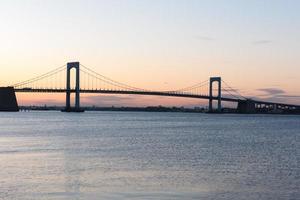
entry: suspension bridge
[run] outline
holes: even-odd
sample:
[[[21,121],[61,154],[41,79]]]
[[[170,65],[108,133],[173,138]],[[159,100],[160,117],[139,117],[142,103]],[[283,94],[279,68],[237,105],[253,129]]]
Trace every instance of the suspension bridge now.
[[[164,91],[150,90],[131,86],[111,79],[96,72],[90,68],[83,65],[78,62],[71,62],[46,73],[36,77],[20,82],[14,84],[8,87],[13,88],[13,92],[34,93],[66,93],[66,105],[64,111],[69,112],[79,112],[83,111],[80,106],[80,93],[87,93],[112,94],[150,95],[176,97],[187,98],[204,99],[208,100],[209,112],[222,112],[222,102],[230,102],[237,103],[237,111],[240,113],[256,113],[267,110],[294,111],[300,111],[300,105],[296,105],[274,102],[261,101],[247,98],[243,96],[236,90],[219,77],[212,77],[207,80],[203,81],[191,86],[173,90]],[[75,106],[71,105],[71,93],[75,93]],[[71,70],[75,70],[75,74],[72,78]],[[217,106],[215,109],[213,101],[217,101]],[[214,87],[216,81],[217,88]]]

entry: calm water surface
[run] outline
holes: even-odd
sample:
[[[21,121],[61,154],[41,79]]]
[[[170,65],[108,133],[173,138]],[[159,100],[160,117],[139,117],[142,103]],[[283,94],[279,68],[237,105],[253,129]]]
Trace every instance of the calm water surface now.
[[[300,199],[300,116],[260,115],[213,115],[189,113],[155,113],[133,112],[91,112],[71,114],[56,112],[22,112],[18,113],[0,113],[0,199],[56,200],[97,199],[215,199]]]

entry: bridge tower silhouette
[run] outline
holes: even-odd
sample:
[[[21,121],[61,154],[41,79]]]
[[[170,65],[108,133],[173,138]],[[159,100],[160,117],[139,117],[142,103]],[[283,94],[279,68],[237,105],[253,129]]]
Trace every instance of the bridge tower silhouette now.
[[[67,63],[66,82],[66,106],[64,110],[61,111],[70,112],[83,112],[83,109],[80,108],[80,63],[78,62],[70,62],[68,63]],[[76,70],[75,84],[75,91],[71,89],[71,70],[74,68]],[[72,108],[71,105],[71,93],[74,92],[75,92],[75,107]]]
[[[214,100],[213,91],[213,83],[216,82],[217,82],[218,86],[218,92],[217,99],[218,103],[217,112],[221,112],[222,110],[221,100],[222,98],[221,94],[222,89],[221,84],[222,80],[221,82],[221,77],[212,77],[210,78],[209,91],[209,112],[213,112],[213,98]]]

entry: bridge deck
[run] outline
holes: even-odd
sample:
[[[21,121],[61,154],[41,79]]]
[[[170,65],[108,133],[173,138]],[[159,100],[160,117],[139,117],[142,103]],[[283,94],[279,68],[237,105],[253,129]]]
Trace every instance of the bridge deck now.
[[[210,98],[209,96],[205,95],[197,95],[185,93],[168,92],[152,91],[136,91],[116,90],[88,90],[82,89],[81,88],[80,93],[89,93],[110,94],[124,94],[145,95],[165,96],[174,97],[194,98],[199,99],[205,99],[209,100]],[[25,88],[17,89],[16,87],[15,91],[17,92],[21,92],[32,93],[30,92],[37,93],[66,93],[66,89],[39,89]],[[300,105],[296,105],[281,103],[270,102],[264,101],[258,101],[254,100],[253,99],[254,103],[258,104],[275,105],[285,107],[293,107],[297,109],[300,109]],[[246,101],[246,100],[223,97],[220,99],[223,101],[229,102],[233,102]],[[215,97],[212,97],[213,100],[217,100],[219,98]],[[72,88],[71,92],[75,92],[74,88],[73,90]]]
[[[196,95],[185,93],[168,92],[152,91],[135,91],[115,90],[86,90],[82,89],[81,88],[80,93],[91,93],[110,94],[126,94],[145,95],[165,96],[176,97],[194,98],[201,99],[207,99],[207,101],[210,97],[206,95]],[[16,92],[25,92],[29,93],[31,92],[38,93],[66,93],[66,89],[37,89],[24,88],[20,89],[15,89]],[[220,99],[223,101],[233,102],[237,102],[240,100],[236,99],[223,97]],[[217,97],[213,97],[214,101],[215,100],[219,99]],[[71,92],[75,92],[75,90],[71,90]]]

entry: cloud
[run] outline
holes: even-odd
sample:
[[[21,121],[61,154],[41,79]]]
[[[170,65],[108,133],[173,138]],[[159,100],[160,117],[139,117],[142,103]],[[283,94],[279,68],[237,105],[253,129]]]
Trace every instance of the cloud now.
[[[285,91],[279,88],[260,88],[262,89],[257,89],[257,91],[264,92],[264,95],[269,95],[267,96],[271,95],[274,96],[281,95],[286,93]]]
[[[256,45],[263,45],[270,44],[273,42],[270,40],[256,40],[258,41],[253,41],[253,44]]]
[[[263,88],[256,90],[264,93],[263,94],[253,95],[255,96],[254,99],[256,99],[256,97],[261,100],[266,101],[276,102],[287,103],[299,104],[299,101],[300,95],[293,95],[289,94],[285,91],[279,88]]]
[[[278,95],[275,97],[284,98],[300,98],[300,95]]]
[[[36,105],[38,106],[45,105],[45,104],[49,106],[55,106],[53,105],[61,106],[65,105],[65,99],[46,98],[37,98],[39,99],[35,98],[28,99],[22,98],[18,98],[18,103],[21,105]]]
[[[207,101],[206,100],[192,99],[187,98],[169,97],[148,96],[142,95],[111,95],[107,94],[105,95],[89,95],[81,96],[81,101],[82,105],[87,106],[94,106],[92,105],[98,106],[109,107],[114,106],[118,107],[127,106],[135,107],[156,106],[160,105],[165,106],[181,106],[188,107],[201,106],[206,105]]]
[[[110,96],[106,95],[107,96],[102,95],[100,96],[85,96],[81,98],[93,101],[119,101],[130,100],[134,99],[134,97],[126,96],[114,96],[108,95]]]
[[[83,103],[91,105],[110,106],[114,105],[115,106],[119,106],[133,102],[135,102],[136,99],[137,98],[130,95],[123,96],[115,95],[102,95],[98,96],[88,95],[90,96],[85,96],[81,97]]]
[[[240,90],[239,89],[231,88],[227,88],[223,90],[225,90],[225,92],[232,92],[239,93]]]
[[[225,88],[227,89],[222,89],[222,96],[225,97],[230,98],[234,97],[235,98],[239,98],[243,97],[241,93],[239,92],[240,90],[232,88]]]
[[[206,36],[195,36],[194,38],[198,40],[207,41],[213,41],[216,39]]]

